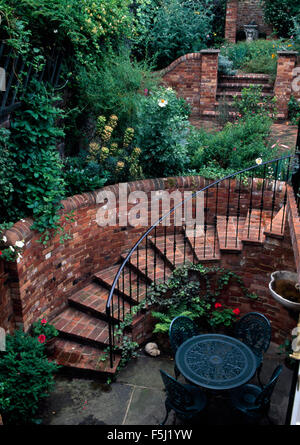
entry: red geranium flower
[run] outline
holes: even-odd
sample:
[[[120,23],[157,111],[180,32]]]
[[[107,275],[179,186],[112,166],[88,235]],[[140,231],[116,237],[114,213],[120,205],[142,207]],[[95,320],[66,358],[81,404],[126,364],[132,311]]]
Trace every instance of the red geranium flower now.
[[[221,306],[223,305],[219,303],[215,303],[215,309],[223,307]]]
[[[42,335],[39,335],[38,340],[40,343],[45,343],[46,339],[46,336],[44,334],[40,334]]]
[[[240,310],[237,308],[233,310],[233,312],[235,315],[239,315],[240,314]]]
[[[2,255],[2,251],[0,251],[0,257]]]
[[[41,321],[41,324],[44,325],[47,323],[47,320],[43,318]]]

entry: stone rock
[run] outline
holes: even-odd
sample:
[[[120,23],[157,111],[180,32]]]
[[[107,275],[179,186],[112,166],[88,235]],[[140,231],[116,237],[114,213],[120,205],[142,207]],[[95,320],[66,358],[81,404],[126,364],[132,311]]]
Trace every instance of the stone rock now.
[[[156,343],[147,343],[145,347],[145,352],[150,355],[150,356],[155,357],[160,355],[160,351]]]

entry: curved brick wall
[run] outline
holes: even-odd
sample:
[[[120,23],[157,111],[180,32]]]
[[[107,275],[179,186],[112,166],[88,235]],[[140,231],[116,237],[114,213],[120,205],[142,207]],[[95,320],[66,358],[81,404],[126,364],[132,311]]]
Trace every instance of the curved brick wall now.
[[[96,202],[97,191],[71,197],[62,202],[64,207],[61,213],[63,222],[66,214],[73,210],[74,223],[66,223],[65,228],[70,235],[70,239],[61,244],[58,235],[46,246],[38,242],[39,235],[30,230],[31,220],[19,221],[5,234],[12,245],[17,240],[26,240],[22,260],[16,263],[6,263],[4,275],[0,273],[0,326],[11,331],[19,324],[23,325],[26,331],[30,327],[31,323],[44,314],[51,318],[64,308],[70,295],[85,285],[93,274],[116,263],[120,257],[120,253],[130,248],[145,231],[145,227],[99,227],[96,222],[96,212],[103,205]],[[284,240],[268,237],[263,246],[250,245],[244,247],[241,254],[226,253],[222,255],[221,266],[230,268],[241,275],[252,292],[256,292],[260,297],[260,302],[251,302],[240,295],[238,289],[230,296],[228,303],[240,306],[242,311],[261,310],[271,319],[278,339],[285,332],[295,326],[294,319],[284,308],[272,300],[268,291],[269,276],[272,271],[283,268],[292,270],[296,269],[293,249],[290,236],[289,224],[287,223]],[[128,193],[139,190],[146,192],[150,199],[152,191],[165,190],[195,191],[204,187],[209,182],[200,176],[159,179],[150,179],[128,183]],[[222,181],[219,186],[219,214],[226,214],[228,181]],[[212,222],[216,201],[215,188],[209,190],[207,195],[208,221]],[[247,187],[242,187],[240,199],[242,217],[247,215],[250,192]],[[234,212],[238,199],[236,182],[231,180],[231,211]],[[264,206],[271,209],[273,193],[271,184],[266,184]],[[256,181],[253,196],[254,207],[258,208],[261,197],[261,184]],[[100,189],[119,194],[119,184]],[[283,199],[284,189],[279,186],[277,196],[278,203]],[[116,206],[117,214],[121,208],[117,199]],[[296,220],[296,231],[300,229]],[[292,238],[300,239],[293,233]]]

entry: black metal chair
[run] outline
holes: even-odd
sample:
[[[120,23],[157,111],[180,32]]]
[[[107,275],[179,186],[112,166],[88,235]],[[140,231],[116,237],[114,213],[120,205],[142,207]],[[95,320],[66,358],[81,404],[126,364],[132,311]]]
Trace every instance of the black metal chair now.
[[[283,366],[279,364],[275,369],[269,381],[266,385],[261,388],[259,386],[248,384],[236,389],[230,393],[231,402],[233,406],[248,417],[254,420],[258,420],[266,415],[270,423],[272,423],[268,415],[269,409],[270,407],[271,397],[280,374],[282,372]]]
[[[201,412],[205,407],[207,402],[206,395],[198,388],[194,386],[186,384],[183,384],[179,382],[164,371],[160,369],[161,376],[164,384],[167,397],[165,401],[166,415],[161,425],[164,425],[171,410],[174,410],[179,417],[185,420],[191,420]]]
[[[170,325],[169,332],[169,337],[172,350],[174,357],[178,348],[183,342],[192,337],[199,334],[198,328],[193,321],[189,317],[185,316],[178,316],[173,319]],[[175,362],[174,369],[176,379],[179,377],[180,373]]]
[[[235,337],[240,340],[244,343],[251,348],[257,360],[257,377],[260,385],[262,386],[260,378],[260,375],[262,367],[263,357],[263,353],[267,351],[269,347],[271,339],[271,326],[270,322],[267,317],[260,313],[256,312],[250,312],[245,315],[236,323],[235,328]]]

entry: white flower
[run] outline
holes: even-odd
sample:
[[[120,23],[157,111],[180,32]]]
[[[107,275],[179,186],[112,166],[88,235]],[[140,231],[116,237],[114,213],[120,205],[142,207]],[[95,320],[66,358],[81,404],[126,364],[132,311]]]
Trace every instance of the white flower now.
[[[14,247],[10,246],[9,247],[11,251],[12,249],[13,253],[15,251]]]
[[[6,236],[2,236],[4,237],[2,238],[5,243],[7,242],[7,240]]]
[[[53,29],[55,30],[53,31],[55,34],[59,32],[58,31],[57,29]]]
[[[256,164],[258,165],[262,164],[262,159],[261,158],[257,158],[256,160]]]
[[[21,254],[22,253],[18,253],[18,258],[21,259],[23,258]]]
[[[24,242],[22,241],[16,241],[15,246],[20,247],[18,248],[22,248],[24,246]]]
[[[164,99],[160,99],[158,103],[159,106],[161,107],[165,107],[168,103],[168,101]]]

